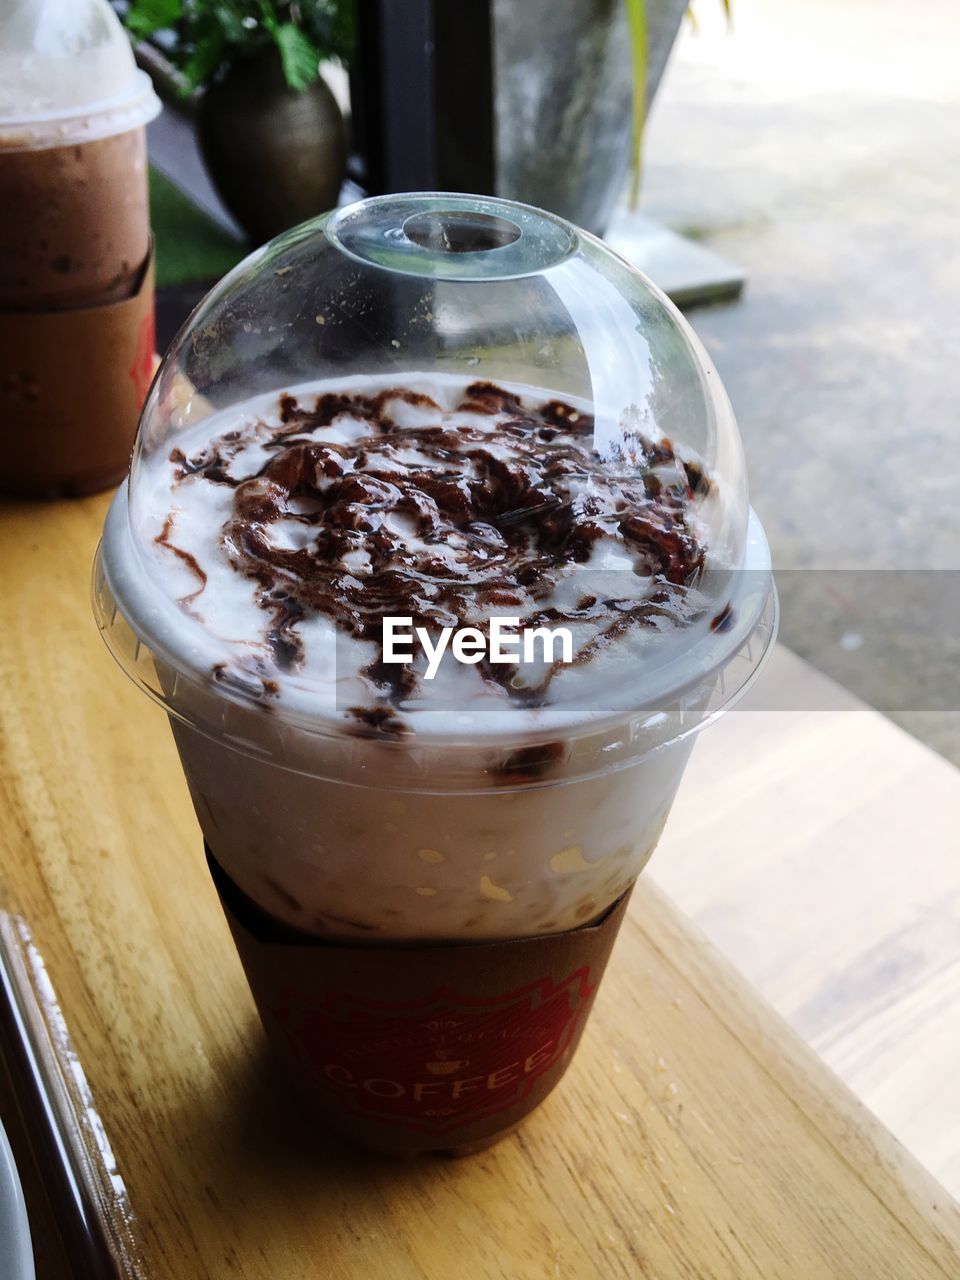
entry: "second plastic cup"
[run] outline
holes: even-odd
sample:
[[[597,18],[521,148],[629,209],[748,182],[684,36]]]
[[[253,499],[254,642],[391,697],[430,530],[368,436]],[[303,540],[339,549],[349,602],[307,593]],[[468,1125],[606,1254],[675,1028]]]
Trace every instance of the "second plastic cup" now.
[[[153,370],[153,291],[145,125],[161,108],[147,76],[136,68],[127,36],[105,0],[80,0],[65,22],[62,5],[42,0],[1,0],[0,9],[0,403],[7,439],[0,465],[0,490],[34,497],[89,492],[119,481],[128,462],[133,433]]]

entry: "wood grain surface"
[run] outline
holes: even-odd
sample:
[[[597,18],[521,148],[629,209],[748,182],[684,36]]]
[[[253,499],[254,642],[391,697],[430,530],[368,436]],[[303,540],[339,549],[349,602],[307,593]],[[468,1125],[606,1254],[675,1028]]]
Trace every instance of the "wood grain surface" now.
[[[668,826],[648,873],[953,1195],[960,1195],[960,842],[960,770],[785,650],[779,649],[746,702],[703,736],[696,748]]]
[[[135,1210],[143,1277],[153,1280],[351,1278],[394,1280],[654,1277],[658,1280],[910,1280],[960,1274],[960,1219],[949,1197],[651,884],[640,885],[579,1054],[562,1085],[520,1132],[484,1154],[457,1161],[391,1162],[353,1152],[311,1127],[270,1072],[252,1005],[201,855],[200,840],[165,719],[114,667],[95,631],[88,600],[89,565],[107,502],[103,498],[43,507],[23,504],[0,507],[0,596],[7,604],[0,649],[0,905],[24,915],[47,962]],[[61,1280],[53,1263],[39,1280]]]

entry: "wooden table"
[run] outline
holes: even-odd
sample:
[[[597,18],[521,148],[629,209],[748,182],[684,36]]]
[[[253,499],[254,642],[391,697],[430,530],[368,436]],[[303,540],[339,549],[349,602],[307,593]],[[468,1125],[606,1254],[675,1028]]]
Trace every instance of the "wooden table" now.
[[[960,1196],[960,871],[960,770],[781,647],[746,700],[700,740],[649,874],[953,1196]]]
[[[907,1280],[960,1275],[960,1216],[950,1199],[649,881],[639,887],[578,1057],[561,1086],[518,1135],[472,1159],[393,1163],[351,1151],[310,1128],[267,1070],[254,1011],[202,858],[198,833],[164,717],[118,673],[96,634],[88,604],[89,564],[106,505],[102,498],[67,505],[0,507],[0,596],[6,603],[0,656],[0,905],[23,914],[47,963],[133,1206],[142,1276],[152,1279],[345,1277],[398,1280],[655,1277],[659,1280]],[[40,1280],[66,1275],[48,1249]],[[776,794],[754,800],[776,807]]]

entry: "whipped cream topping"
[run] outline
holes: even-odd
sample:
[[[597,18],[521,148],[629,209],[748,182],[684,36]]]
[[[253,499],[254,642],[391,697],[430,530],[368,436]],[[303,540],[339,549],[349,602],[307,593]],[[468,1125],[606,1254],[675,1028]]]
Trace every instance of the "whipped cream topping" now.
[[[419,710],[515,709],[529,714],[582,690],[597,666],[629,668],[655,640],[704,619],[711,605],[698,589],[708,557],[706,510],[716,488],[699,463],[647,426],[623,421],[615,444],[597,452],[590,406],[542,391],[432,375],[326,382],[265,396],[207,418],[143,460],[132,512],[143,558],[155,582],[178,609],[195,661],[205,663],[211,678],[270,705],[307,700],[364,731],[397,736],[413,728]],[[520,617],[522,626],[569,627],[576,641],[573,663],[462,666],[446,661],[435,682],[424,681],[422,665],[386,665],[382,654],[382,617],[403,616],[432,631],[451,626],[487,627],[492,615]]]

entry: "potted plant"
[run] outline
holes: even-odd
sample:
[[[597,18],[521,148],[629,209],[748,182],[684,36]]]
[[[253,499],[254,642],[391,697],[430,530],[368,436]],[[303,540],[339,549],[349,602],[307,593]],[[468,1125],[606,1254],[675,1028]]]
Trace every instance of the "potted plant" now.
[[[348,57],[352,40],[352,8],[348,0],[133,0],[124,20],[134,39],[155,41],[178,74],[179,89],[185,96],[203,90],[198,109],[198,135],[205,164],[225,205],[254,241],[259,243],[287,228],[336,205],[346,163],[345,125],[337,101],[319,71],[321,59]]]

